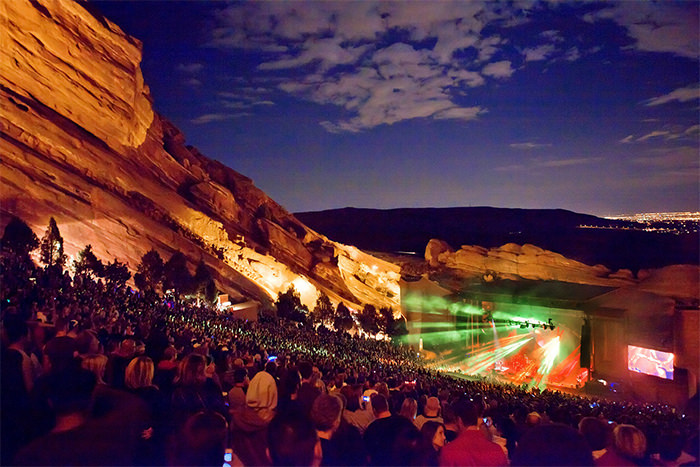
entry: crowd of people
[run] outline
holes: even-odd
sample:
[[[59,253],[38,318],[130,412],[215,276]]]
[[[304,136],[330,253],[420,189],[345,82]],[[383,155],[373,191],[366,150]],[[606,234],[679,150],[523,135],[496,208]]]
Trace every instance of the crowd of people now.
[[[38,268],[20,280],[2,281],[2,465],[573,465],[698,465],[698,407],[693,399],[687,407],[611,401],[449,376],[429,369],[419,354],[410,347],[276,319],[253,322],[237,320],[206,305],[140,292],[89,277],[52,273]]]

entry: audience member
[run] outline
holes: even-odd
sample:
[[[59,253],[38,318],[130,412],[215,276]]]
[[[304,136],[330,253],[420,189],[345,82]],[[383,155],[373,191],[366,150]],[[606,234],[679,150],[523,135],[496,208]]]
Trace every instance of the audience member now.
[[[0,433],[2,445],[0,452],[1,465],[8,465],[19,448],[30,440],[32,436],[32,432],[27,415],[30,409],[30,400],[29,396],[34,386],[30,357],[24,352],[24,347],[28,339],[28,327],[24,319],[14,309],[6,312],[3,322],[3,329],[0,374],[2,385],[0,393],[2,405],[1,417],[2,429]]]
[[[102,354],[90,354],[83,357],[81,363],[81,367],[92,372],[96,377],[96,381],[97,385],[104,385],[106,384],[104,380],[105,370],[109,358]]]
[[[163,449],[168,429],[166,419],[169,415],[169,408],[164,397],[157,386],[153,385],[154,365],[151,357],[141,356],[132,359],[125,371],[125,385],[128,391],[140,398],[147,404],[149,411],[147,418],[147,422],[144,426],[138,448],[137,462],[141,465],[154,465],[163,461]]]
[[[452,407],[457,416],[458,434],[457,438],[445,446],[440,453],[440,465],[451,466],[465,465],[488,466],[503,466],[508,465],[507,456],[499,445],[488,440],[480,430],[478,424],[478,410],[474,403],[463,397],[455,402]]]
[[[435,421],[439,423],[444,423],[443,417],[439,416],[441,408],[440,402],[437,397],[429,397],[423,409],[423,413],[417,416],[414,421],[415,426],[420,430],[423,424],[427,421]]]
[[[305,413],[309,414],[314,400],[321,394],[321,389],[316,385],[317,378],[317,374],[314,374],[314,368],[311,362],[307,361],[301,361],[298,366],[299,373],[301,377],[301,384],[297,394],[297,400],[302,409]]]
[[[346,397],[347,403],[342,417],[351,425],[357,428],[360,434],[363,435],[367,428],[374,419],[374,415],[370,405],[370,396],[361,396],[361,385],[355,385],[351,386],[347,385],[341,389],[341,393]],[[368,399],[365,400],[360,401],[365,397]]]
[[[96,379],[92,372],[79,368],[70,367],[61,371],[51,373],[47,378],[48,397],[55,414],[56,422],[50,433],[29,443],[18,453],[14,463],[20,465],[130,465],[134,464],[134,449],[137,437],[129,436],[110,420],[90,418],[90,406]]]
[[[193,353],[188,355],[180,362],[175,380],[175,388],[173,392],[171,404],[176,423],[181,426],[191,415],[203,410],[214,410],[226,416],[227,412],[221,390],[211,378],[207,377],[206,371],[207,363],[206,358],[201,355]]]
[[[412,465],[438,466],[439,456],[440,452],[445,445],[446,439],[445,434],[444,425],[435,421],[426,421],[420,430],[421,434],[420,459]]]
[[[414,422],[416,418],[417,410],[417,402],[414,398],[408,397],[404,399],[399,412],[399,415],[406,417],[409,421]]]
[[[233,386],[229,389],[228,393],[229,411],[232,412],[238,410],[246,404],[246,392],[249,381],[247,371],[243,368],[237,368],[233,373]]]
[[[264,370],[256,374],[250,382],[246,395],[246,405],[236,410],[231,413],[231,426],[232,440],[234,452],[245,465],[265,465],[269,463],[267,454],[268,444],[268,426],[276,413],[277,403],[277,388],[273,377]]]
[[[590,448],[583,435],[571,427],[563,424],[554,423],[552,424],[544,424],[534,427],[525,434],[520,440],[513,456],[511,466],[594,466]]]
[[[172,449],[169,450],[170,454],[169,465],[186,466],[219,467],[223,464],[227,438],[227,423],[224,417],[218,412],[207,410],[196,413],[189,417],[173,443]]]
[[[274,466],[310,466],[317,467],[321,465],[322,455],[322,447],[313,423],[305,413],[298,411],[292,411],[278,413],[270,423],[268,436],[269,450],[269,459]],[[268,462],[249,464],[243,461],[247,465],[269,465]]]
[[[622,424],[615,427],[613,431],[613,439],[612,448],[595,461],[597,466],[628,466],[641,465],[645,458],[647,447],[647,441],[643,432],[633,425],[626,424]]]
[[[591,449],[594,460],[600,458],[606,451],[611,433],[610,432],[609,424],[599,418],[593,417],[585,417],[580,420],[578,427],[580,433],[583,435]]]
[[[339,465],[342,454],[333,439],[333,436],[340,426],[343,407],[342,401],[338,396],[332,395],[321,394],[313,402],[310,415],[315,427],[322,446],[322,461],[321,465]]]
[[[364,439],[370,465],[384,466],[389,465],[407,465],[415,458],[419,448],[420,433],[410,421],[403,416],[391,414],[386,397],[381,394],[373,394],[371,398],[372,409],[376,418],[368,427],[364,434]]]

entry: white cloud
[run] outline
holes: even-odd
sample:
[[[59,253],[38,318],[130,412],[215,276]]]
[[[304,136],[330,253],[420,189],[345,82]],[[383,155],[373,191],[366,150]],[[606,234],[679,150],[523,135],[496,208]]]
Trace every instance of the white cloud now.
[[[535,163],[536,166],[548,168],[552,168],[567,167],[579,165],[586,165],[594,163],[602,160],[602,157],[583,157],[581,158],[557,159],[537,161]]]
[[[638,137],[630,135],[619,141],[622,143],[643,142],[656,139],[671,140],[687,140],[691,139],[697,141],[698,134],[700,134],[700,124],[696,124],[686,128],[678,125],[667,125],[662,129],[652,131],[642,136]]]
[[[566,52],[564,56],[564,60],[572,62],[577,60],[581,57],[581,53],[577,47],[570,47]]]
[[[683,133],[686,136],[691,136],[700,134],[700,124],[696,124],[686,129]]]
[[[259,69],[264,70],[273,70],[293,68],[309,64],[315,61],[320,63],[322,69],[327,69],[337,65],[351,64],[357,61],[360,56],[367,48],[366,46],[354,47],[341,47],[338,39],[309,39],[304,43],[302,51],[297,56],[287,55],[272,61],[265,62],[259,65]]]
[[[664,104],[675,101],[684,102],[700,99],[700,86],[696,85],[692,85],[687,87],[676,89],[667,94],[649,99],[645,103],[646,106],[655,106]]]
[[[451,69],[446,72],[447,76],[454,81],[455,84],[458,85],[463,83],[469,87],[476,87],[484,85],[485,81],[483,77],[477,72],[470,71],[458,69]]]
[[[671,134],[671,132],[667,130],[655,130],[637,139],[636,141],[641,142],[643,142],[653,138],[664,137],[666,137]]]
[[[560,31],[556,30],[546,30],[548,31],[544,31],[539,34],[540,36],[553,42],[563,42],[564,40],[562,36],[561,35]]]
[[[485,113],[486,111],[484,108],[476,106],[478,107],[467,107],[469,108],[455,107],[451,108],[441,111],[434,115],[434,118],[439,119],[450,119],[471,120],[477,118],[481,114]]]
[[[197,87],[202,85],[202,83],[199,79],[193,78],[191,78],[186,80],[182,83],[185,84],[187,86],[193,87]]]
[[[509,44],[509,35],[489,26],[508,28],[529,21],[542,6],[536,2],[512,3],[442,0],[438,2],[348,2],[239,2],[219,8],[216,27],[212,29],[209,46],[250,50],[265,58],[258,68],[255,84],[260,85],[262,79],[273,77],[265,85],[313,102],[338,106],[350,115],[345,119],[320,123],[329,131],[358,131],[415,118],[459,118],[470,121],[486,111],[478,101],[463,107],[462,96],[470,97],[471,88],[486,85],[485,76],[501,80],[509,79],[522,61],[515,50],[521,50],[524,63],[555,59],[574,61],[598,48],[571,44],[567,29],[542,31],[535,39],[539,45],[532,48],[531,43]],[[635,12],[636,2],[622,2],[611,7],[604,6],[585,18],[590,21],[611,20],[623,25],[638,42],[637,49],[652,50],[651,35],[665,44],[656,48],[683,54],[682,42],[670,42],[671,34],[637,30],[644,17]],[[245,104],[255,102],[238,95],[228,107],[243,109]],[[661,28],[676,21],[678,15],[668,13]]]
[[[319,103],[340,106],[351,114],[349,118],[337,122],[325,121],[320,124],[329,131],[359,131],[383,124],[392,124],[408,119],[423,118],[472,120],[487,109],[473,104],[463,107],[455,99],[466,94],[465,89],[485,85],[484,75],[505,79],[514,72],[509,61],[502,60],[492,64],[487,62],[501,50],[506,41],[498,36],[482,34],[483,28],[493,20],[510,18],[517,9],[488,3],[455,1],[435,2],[318,2],[311,5],[292,2],[242,3],[222,8],[218,16],[219,24],[213,30],[210,45],[223,48],[230,47],[267,52],[267,58],[257,68],[262,72],[278,72],[280,77],[277,88],[287,93]],[[226,103],[229,108],[245,109],[247,104],[241,96],[221,96],[234,100]],[[473,48],[476,59],[467,62],[455,57],[455,52]],[[400,30],[406,39],[402,42],[386,40]],[[412,43],[431,38],[433,45],[417,47]]]
[[[228,113],[215,113],[205,114],[191,120],[191,123],[196,124],[205,124],[213,122],[222,121],[248,116],[252,115],[249,113],[241,112],[232,114]]]
[[[513,164],[511,165],[501,166],[494,168],[495,171],[504,172],[512,172],[521,171],[526,169],[526,166],[522,164]]]
[[[487,64],[482,70],[482,74],[496,78],[506,78],[511,76],[515,70],[511,66],[511,62],[506,60]]]
[[[526,62],[534,61],[538,61],[545,60],[551,56],[556,49],[553,45],[549,44],[545,44],[534,48],[530,48],[523,50],[523,55]]]
[[[186,64],[182,63],[177,66],[177,70],[187,74],[196,74],[200,72],[204,67],[204,65],[200,63],[190,63]]]
[[[647,166],[659,167],[669,169],[687,169],[689,173],[698,175],[698,170],[700,167],[700,158],[698,158],[698,148],[690,146],[682,146],[675,148],[665,148],[650,150],[643,156],[636,157],[633,161],[635,164]]]
[[[584,19],[592,22],[599,19],[612,20],[616,22],[627,29],[629,36],[636,40],[634,48],[641,51],[652,52],[664,52],[695,59],[700,56],[700,45],[698,39],[698,11],[695,2],[657,2],[623,1],[609,4],[609,6],[594,13],[586,15]]]
[[[508,146],[514,149],[525,150],[529,150],[542,148],[546,147],[550,147],[553,145],[550,143],[543,143],[527,142],[522,143],[512,143]]]
[[[559,168],[594,164],[604,159],[601,157],[576,157],[578,158],[555,159],[550,159],[532,158],[521,163],[507,165],[494,168],[498,171],[509,172],[524,170],[530,170],[534,168]]]

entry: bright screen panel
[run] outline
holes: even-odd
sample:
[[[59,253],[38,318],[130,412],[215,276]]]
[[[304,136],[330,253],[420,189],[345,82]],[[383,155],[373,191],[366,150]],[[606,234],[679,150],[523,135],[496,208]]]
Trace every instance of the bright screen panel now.
[[[673,374],[674,354],[657,350],[628,345],[628,369],[632,371],[672,380]]]

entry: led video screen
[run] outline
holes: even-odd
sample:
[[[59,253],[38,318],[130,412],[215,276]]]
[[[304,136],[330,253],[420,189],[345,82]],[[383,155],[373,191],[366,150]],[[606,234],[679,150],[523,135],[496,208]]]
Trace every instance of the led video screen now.
[[[628,369],[632,371],[672,380],[673,374],[674,354],[657,350],[628,345]]]

